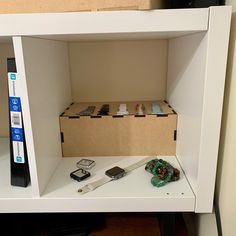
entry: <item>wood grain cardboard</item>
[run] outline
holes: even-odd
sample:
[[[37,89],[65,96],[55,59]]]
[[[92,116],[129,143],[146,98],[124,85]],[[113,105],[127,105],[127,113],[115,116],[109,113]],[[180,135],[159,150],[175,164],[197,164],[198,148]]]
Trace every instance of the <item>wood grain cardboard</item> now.
[[[82,109],[86,108],[88,104],[74,104],[69,108],[65,112],[60,118],[60,124],[64,142],[62,143],[63,157],[69,157],[104,156],[135,156],[158,155],[175,155],[176,151],[176,142],[174,139],[177,120],[177,115],[165,102],[161,103],[168,113],[163,117],[158,117],[155,115],[146,115],[143,117],[136,117],[133,110],[130,115],[121,117],[111,116],[116,114],[117,109],[120,103],[110,103],[111,111],[111,115],[99,117],[78,117],[77,113]],[[97,107],[96,113],[102,104],[96,103]],[[137,103],[127,103],[130,108]],[[151,112],[147,109],[147,114]]]
[[[66,12],[89,11],[115,10],[130,9],[128,10],[136,9],[145,10],[159,8],[163,8],[165,0],[115,0],[117,1],[111,0],[0,0],[0,14],[15,13],[35,13],[58,12]]]

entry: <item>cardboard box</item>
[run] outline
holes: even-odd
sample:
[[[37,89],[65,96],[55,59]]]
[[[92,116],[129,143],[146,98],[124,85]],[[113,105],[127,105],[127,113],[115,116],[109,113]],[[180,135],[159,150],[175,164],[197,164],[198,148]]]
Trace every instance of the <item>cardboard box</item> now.
[[[162,8],[164,7],[165,0],[106,0],[0,0],[0,14],[13,13],[36,13],[59,12],[66,12],[89,11],[97,11],[110,10],[135,9],[144,10]]]
[[[158,155],[176,155],[176,135],[177,115],[168,104],[164,102],[160,103],[162,110],[164,114],[160,116],[155,115],[151,115],[151,102],[144,102],[147,111],[147,115],[141,116],[135,116],[135,107],[136,103],[126,103],[130,114],[126,116],[116,116],[120,103],[110,103],[110,116],[98,116],[96,115],[103,103],[87,103],[73,104],[65,110],[65,111],[60,117],[60,122],[62,142],[62,151],[64,157],[114,156],[135,156]],[[96,106],[96,111],[94,112],[95,116],[78,116],[78,114],[81,110],[85,109],[90,105]]]

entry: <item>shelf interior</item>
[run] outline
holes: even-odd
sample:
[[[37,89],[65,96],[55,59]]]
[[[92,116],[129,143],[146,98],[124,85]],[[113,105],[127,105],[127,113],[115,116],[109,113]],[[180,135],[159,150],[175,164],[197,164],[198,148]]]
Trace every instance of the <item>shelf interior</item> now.
[[[76,158],[62,160],[57,169],[56,168],[61,158],[61,139],[58,119],[60,115],[71,102],[87,102],[94,101],[98,102],[113,101],[164,100],[167,96],[167,73],[171,68],[175,75],[179,75],[180,83],[183,72],[190,70],[187,83],[192,83],[191,71],[195,72],[197,80],[194,84],[198,88],[199,73],[191,69],[196,67],[197,62],[205,57],[205,43],[198,52],[198,44],[202,42],[203,32],[194,37],[179,38],[181,42],[187,41],[187,53],[180,53],[185,59],[181,65],[177,67],[169,68],[168,47],[175,47],[173,40],[141,41],[103,42],[83,43],[77,42],[69,44],[57,41],[26,37],[14,41],[19,48],[19,58],[22,53],[25,59],[19,64],[29,65],[22,71],[24,84],[24,92],[28,94],[30,102],[30,111],[25,111],[25,119],[31,113],[32,128],[30,122],[25,124],[26,136],[31,143],[31,134],[34,138],[35,152],[31,150],[30,154],[37,163],[37,171],[39,182],[39,191],[42,197],[57,198],[79,198],[74,184],[68,180],[70,172],[76,167],[73,163],[70,168],[66,167],[70,162],[75,163]],[[166,187],[170,192],[153,190],[150,186],[145,191],[130,189],[131,183],[127,183],[124,197],[131,196],[135,198],[150,197],[169,197],[167,193],[172,194],[170,187]],[[194,196],[183,174],[183,186],[181,181],[172,185],[178,186],[173,193],[173,198],[180,196],[180,199],[185,199],[185,189],[189,189],[186,193],[190,193],[190,198],[194,203]],[[115,198],[121,197],[122,191],[113,190],[104,193],[103,198],[110,194]],[[179,87],[177,82],[171,87],[180,89],[181,94],[188,94],[185,86]],[[106,168],[106,160],[112,161],[111,164],[120,160],[110,157],[100,161]],[[98,198],[99,189],[91,195]],[[175,61],[170,61],[174,64],[180,59],[177,53]],[[204,63],[198,70],[204,71]],[[25,108],[29,109],[29,104],[25,104]],[[205,76],[200,74],[202,81]],[[131,160],[126,157],[120,159]],[[201,54],[195,59],[196,54]],[[45,96],[41,96],[43,90]],[[132,179],[132,175],[126,177]],[[194,44],[191,39],[195,39]],[[192,111],[192,106],[188,109]],[[176,160],[174,157],[169,159]]]

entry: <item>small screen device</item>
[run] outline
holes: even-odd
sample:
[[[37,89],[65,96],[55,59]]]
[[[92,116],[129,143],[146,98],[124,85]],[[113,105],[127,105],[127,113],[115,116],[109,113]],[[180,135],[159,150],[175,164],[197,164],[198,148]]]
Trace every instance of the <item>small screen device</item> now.
[[[106,116],[109,115],[109,104],[106,104],[102,105],[102,106],[99,112],[98,111],[98,115],[102,115]]]
[[[78,168],[89,169],[91,169],[94,165],[95,167],[95,161],[87,159],[81,159],[81,160],[76,163],[78,164],[76,164]]]
[[[93,182],[89,183],[78,189],[78,191],[80,194],[84,194],[93,191],[99,187],[113,180],[117,180],[123,177],[128,173],[140,167],[145,164],[152,159],[154,158],[152,157],[147,157],[135,163],[134,163],[127,167],[123,169],[117,166],[107,170],[105,173],[106,176],[104,176],[100,179]]]
[[[70,177],[80,182],[81,181],[85,179],[86,179],[92,175],[87,171],[81,168],[80,169],[76,169],[78,170],[72,172],[71,174],[70,172]]]
[[[88,106],[87,109],[83,110],[78,113],[78,115],[83,116],[89,116],[93,114],[96,108],[95,106]]]
[[[106,171],[105,174],[109,177],[115,180],[117,180],[125,176],[126,174],[125,170],[117,166],[114,167]]]

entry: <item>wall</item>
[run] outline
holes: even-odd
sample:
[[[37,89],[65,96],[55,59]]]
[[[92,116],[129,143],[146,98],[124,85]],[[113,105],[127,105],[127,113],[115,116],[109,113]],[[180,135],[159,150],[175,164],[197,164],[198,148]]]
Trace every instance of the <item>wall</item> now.
[[[0,137],[7,137],[9,136],[8,133],[9,132],[8,125],[9,124],[8,119],[8,105],[7,98],[8,100],[8,95],[7,90],[8,92],[7,83],[7,67],[6,63],[7,61],[7,57],[14,57],[13,47],[12,44],[8,43],[0,43],[0,99],[1,103],[0,110]]]
[[[222,232],[224,236],[235,236],[236,212],[236,191],[235,184],[236,150],[235,140],[236,140],[236,101],[236,37],[236,1],[226,1],[226,5],[233,5],[233,10],[231,31],[229,51],[227,74],[226,78],[225,95],[221,135],[218,167],[216,189],[216,203],[219,207],[220,214],[221,218]],[[198,236],[206,236],[210,235],[213,236],[217,235],[216,227],[215,214],[199,215],[197,221]]]
[[[166,99],[166,84],[167,62],[168,40],[131,40],[127,41],[100,41],[78,42],[73,42],[69,44],[71,72],[73,102],[92,102],[96,101],[100,102],[111,101],[130,101],[149,100]]]
[[[225,99],[221,138],[217,181],[216,192],[216,199],[219,206],[221,216],[222,226],[222,230],[225,236],[231,236],[235,235],[236,213],[236,190],[234,181],[235,177],[236,158],[236,147],[235,143],[236,137],[236,94],[236,31],[236,1],[228,1],[233,4],[234,8],[233,10],[232,21],[231,35],[229,52],[228,63],[228,69],[227,74]]]

